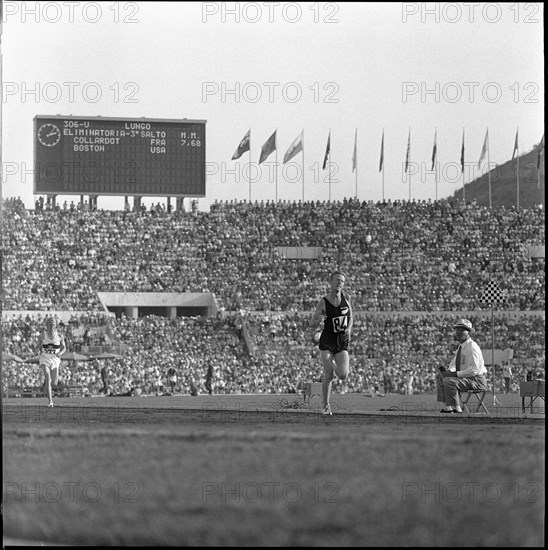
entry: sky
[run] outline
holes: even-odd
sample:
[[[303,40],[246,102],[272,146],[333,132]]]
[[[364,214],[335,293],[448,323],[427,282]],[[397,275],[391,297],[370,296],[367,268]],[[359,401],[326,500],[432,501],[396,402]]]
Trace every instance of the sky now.
[[[2,61],[2,197],[20,197],[28,208],[33,208],[33,120],[36,115],[206,120],[206,196],[198,199],[198,207],[206,211],[214,200],[332,200],[354,197],[372,201],[444,198],[462,188],[460,157],[464,130],[466,183],[479,176],[491,165],[504,163],[512,157],[518,130],[518,152],[523,155],[539,143],[544,131],[544,56],[542,4],[463,3],[225,2],[7,2],[3,3],[1,47]],[[305,149],[284,166],[282,156],[303,130]],[[276,130],[278,148],[259,166],[261,147]],[[230,160],[247,130],[251,129],[251,150],[236,161]],[[98,208],[123,208],[123,197],[99,197]],[[477,168],[487,128],[489,132],[489,155]],[[384,131],[384,172],[379,171],[381,140]],[[331,165],[322,168],[329,135]],[[57,202],[79,200],[79,196],[58,196]],[[431,171],[435,135],[437,170]],[[166,200],[154,197],[142,200],[146,205]],[[403,173],[409,143],[408,174]],[[352,166],[356,141],[356,171]]]

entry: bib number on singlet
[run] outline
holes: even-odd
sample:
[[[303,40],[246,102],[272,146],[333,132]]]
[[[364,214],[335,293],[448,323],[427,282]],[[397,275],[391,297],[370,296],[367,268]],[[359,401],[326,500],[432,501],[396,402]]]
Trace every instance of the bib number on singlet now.
[[[346,316],[338,316],[340,317],[335,317],[332,319],[333,325],[333,330],[335,333],[342,332],[347,328],[348,324],[348,317]]]

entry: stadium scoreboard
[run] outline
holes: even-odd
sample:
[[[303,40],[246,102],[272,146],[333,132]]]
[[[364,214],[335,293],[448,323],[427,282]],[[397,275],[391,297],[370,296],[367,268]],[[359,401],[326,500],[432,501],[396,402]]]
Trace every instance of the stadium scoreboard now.
[[[205,149],[205,120],[137,119],[130,118],[41,116],[34,116],[34,163],[35,167],[34,194],[129,195],[150,196],[205,197],[206,168]]]

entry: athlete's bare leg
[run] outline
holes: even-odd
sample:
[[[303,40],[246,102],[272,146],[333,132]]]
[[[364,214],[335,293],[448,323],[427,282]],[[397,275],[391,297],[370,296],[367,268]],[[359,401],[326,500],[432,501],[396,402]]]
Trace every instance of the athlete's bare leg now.
[[[45,381],[45,385],[46,395],[48,399],[48,405],[52,404],[52,394],[51,381],[50,368],[46,365],[42,365]]]
[[[320,350],[321,358],[324,372],[322,386],[323,408],[330,406],[330,398],[332,382],[333,378],[334,370],[336,366],[333,353],[327,350]]]
[[[349,372],[349,355],[347,350],[344,350],[334,355],[334,359],[335,365],[334,369],[337,376],[341,381],[342,385],[342,389],[341,393],[346,393],[346,382]]]
[[[52,392],[53,394],[53,389],[54,387],[57,388],[59,372],[59,367],[57,368],[52,368],[51,371],[51,380]]]
[[[52,368],[51,371],[51,381],[52,387],[54,386],[56,387],[58,383],[59,368]]]

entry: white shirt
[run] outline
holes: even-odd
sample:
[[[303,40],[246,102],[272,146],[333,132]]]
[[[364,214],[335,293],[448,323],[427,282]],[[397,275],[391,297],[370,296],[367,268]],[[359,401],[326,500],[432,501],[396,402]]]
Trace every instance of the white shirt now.
[[[469,337],[466,341],[461,344],[460,370],[457,373],[457,377],[464,378],[472,377],[480,375],[485,375],[487,372],[484,362],[483,355],[478,344]],[[456,360],[458,348],[449,366],[449,371],[456,372]]]
[[[49,336],[47,331],[45,331],[42,340],[42,344],[41,348],[40,353],[44,353],[48,354],[57,355],[57,353],[61,348],[63,337],[60,333],[55,330],[53,333],[52,337]]]

